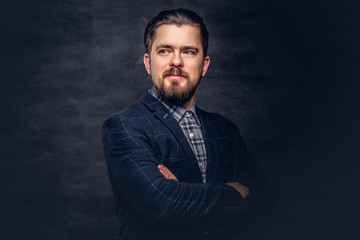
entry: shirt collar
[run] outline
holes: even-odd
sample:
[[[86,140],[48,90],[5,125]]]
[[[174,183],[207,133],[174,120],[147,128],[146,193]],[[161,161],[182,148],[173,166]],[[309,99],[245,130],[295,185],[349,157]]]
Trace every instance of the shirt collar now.
[[[196,105],[194,100],[194,102],[190,109],[188,111],[181,107],[177,105],[175,105],[171,103],[166,99],[163,98],[159,96],[157,92],[156,92],[153,88],[148,90],[149,93],[163,104],[169,111],[175,119],[179,122],[182,120],[186,113],[187,112],[191,112],[195,119],[198,125],[200,126],[200,122],[196,113]]]

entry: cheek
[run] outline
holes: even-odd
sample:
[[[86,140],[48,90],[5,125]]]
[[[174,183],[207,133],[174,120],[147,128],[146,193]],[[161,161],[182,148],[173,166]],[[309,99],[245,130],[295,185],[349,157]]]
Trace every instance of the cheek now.
[[[198,77],[202,75],[202,66],[197,65],[195,66],[194,66],[190,68],[189,69],[189,73],[193,75],[193,76],[197,78]]]
[[[163,71],[166,69],[166,65],[162,64],[158,62],[156,64],[152,64],[151,66],[151,70],[152,74],[159,75],[159,76],[162,75]]]
[[[198,61],[194,61],[188,64],[189,68],[190,69],[194,72],[202,71],[202,67],[203,65],[201,61],[200,62]]]

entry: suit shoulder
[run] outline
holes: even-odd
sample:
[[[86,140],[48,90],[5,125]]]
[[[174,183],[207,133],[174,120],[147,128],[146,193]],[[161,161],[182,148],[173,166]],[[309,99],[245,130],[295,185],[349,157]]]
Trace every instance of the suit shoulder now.
[[[139,101],[138,101],[133,104],[129,106],[124,108],[118,112],[112,114],[106,118],[103,124],[104,128],[106,126],[110,126],[120,121],[131,121],[136,119],[143,118],[146,114],[147,111],[143,104]]]

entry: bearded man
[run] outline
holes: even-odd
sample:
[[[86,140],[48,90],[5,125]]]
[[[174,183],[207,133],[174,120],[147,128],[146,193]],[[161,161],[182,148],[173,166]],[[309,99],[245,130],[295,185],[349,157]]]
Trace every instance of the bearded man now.
[[[235,124],[217,114],[205,112],[195,104],[195,93],[201,79],[206,74],[211,59],[207,56],[208,40],[208,32],[202,18],[192,11],[184,9],[162,11],[149,22],[145,30],[144,39],[146,51],[144,58],[145,68],[152,80],[153,88],[145,92],[138,102],[109,117],[104,123],[102,139],[109,176],[116,202],[116,209],[120,222],[120,239],[198,239],[227,239],[233,236],[240,236],[260,218],[271,201],[271,192],[268,183],[248,155],[245,145]]]

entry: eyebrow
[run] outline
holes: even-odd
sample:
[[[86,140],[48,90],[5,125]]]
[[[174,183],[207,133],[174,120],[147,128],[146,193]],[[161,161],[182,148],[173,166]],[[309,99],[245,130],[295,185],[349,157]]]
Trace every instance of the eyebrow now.
[[[199,52],[199,48],[194,46],[184,46],[180,48],[182,49],[180,50],[189,49],[196,51],[197,54]],[[172,49],[175,48],[171,45],[162,44],[158,46],[157,46],[155,50],[156,51],[157,51],[162,48],[168,48]]]

